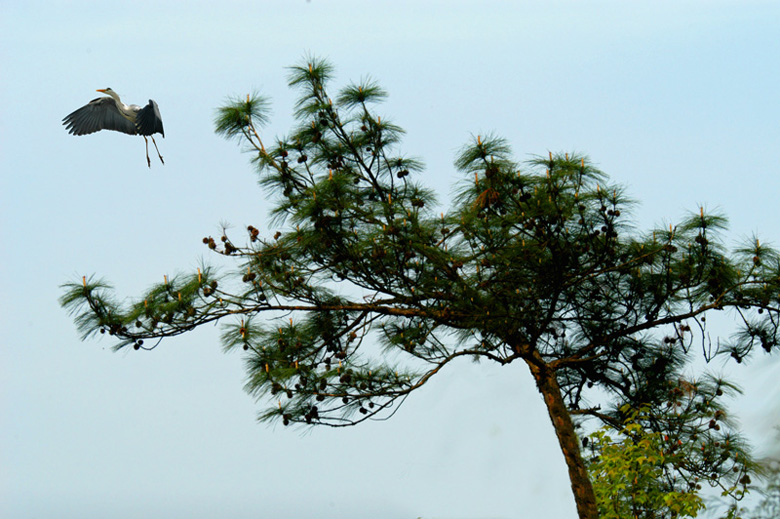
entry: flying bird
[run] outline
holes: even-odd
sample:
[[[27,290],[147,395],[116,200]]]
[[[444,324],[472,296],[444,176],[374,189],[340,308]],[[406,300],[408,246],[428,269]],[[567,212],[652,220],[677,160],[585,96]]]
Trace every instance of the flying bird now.
[[[151,137],[159,158],[165,164],[152,134],[159,133],[164,137],[164,131],[159,109],[157,103],[150,99],[148,104],[143,107],[136,105],[127,105],[121,102],[119,95],[110,88],[96,90],[109,96],[94,99],[84,106],[74,111],[63,119],[63,124],[71,135],[87,135],[102,130],[111,130],[133,135],[143,135],[146,145],[146,155],[148,167],[152,167],[149,156],[147,136]]]

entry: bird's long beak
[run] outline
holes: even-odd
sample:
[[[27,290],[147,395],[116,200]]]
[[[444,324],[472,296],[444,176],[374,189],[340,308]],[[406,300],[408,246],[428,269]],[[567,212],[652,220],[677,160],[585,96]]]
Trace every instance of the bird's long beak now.
[[[106,89],[97,89],[96,91],[98,92],[105,93],[106,91]]]

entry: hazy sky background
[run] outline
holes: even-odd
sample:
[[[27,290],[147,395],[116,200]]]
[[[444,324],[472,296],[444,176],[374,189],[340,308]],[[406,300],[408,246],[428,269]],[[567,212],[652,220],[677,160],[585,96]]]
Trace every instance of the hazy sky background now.
[[[109,339],[80,342],[71,318],[57,305],[61,284],[94,273],[113,282],[120,297],[133,297],[164,276],[195,269],[202,257],[214,263],[200,238],[219,233],[220,222],[230,222],[238,237],[249,223],[269,234],[267,198],[240,147],[213,134],[214,110],[228,97],[256,90],[273,99],[274,114],[265,135],[282,135],[290,128],[294,94],[286,88],[287,68],[309,53],[329,58],[337,68],[336,86],[370,75],[391,93],[381,112],[408,131],[402,149],[428,164],[422,178],[446,202],[455,179],[452,157],[471,135],[492,131],[509,139],[519,160],[550,151],[583,151],[642,204],[634,212],[642,229],[678,218],[702,204],[730,216],[732,244],[758,233],[764,241],[780,244],[778,193],[780,186],[780,4],[771,1],[533,2],[392,1],[48,2],[0,1],[0,219],[0,326],[0,516],[11,518],[250,517],[289,518],[455,518],[576,517],[565,466],[542,402],[525,367],[455,364],[407,401],[392,420],[345,429],[296,430],[256,423],[257,406],[245,392],[242,356],[222,354],[216,326],[164,343],[152,352],[111,352]],[[146,167],[142,138],[109,132],[76,138],[66,133],[60,119],[110,86],[128,103],[145,104],[150,97],[159,103],[167,137],[156,139],[166,163]],[[756,445],[766,446],[777,420],[778,362],[760,354],[752,365],[732,371],[747,393],[735,405]]]

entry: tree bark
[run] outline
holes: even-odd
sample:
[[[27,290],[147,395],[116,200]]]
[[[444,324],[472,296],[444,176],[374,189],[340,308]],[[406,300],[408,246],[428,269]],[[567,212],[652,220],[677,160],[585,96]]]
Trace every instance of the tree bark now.
[[[598,511],[594,492],[580,449],[580,442],[575,432],[572,420],[564,401],[555,373],[542,359],[537,351],[532,351],[530,358],[524,358],[536,382],[538,388],[543,397],[568,468],[571,485],[580,519],[598,519]]]

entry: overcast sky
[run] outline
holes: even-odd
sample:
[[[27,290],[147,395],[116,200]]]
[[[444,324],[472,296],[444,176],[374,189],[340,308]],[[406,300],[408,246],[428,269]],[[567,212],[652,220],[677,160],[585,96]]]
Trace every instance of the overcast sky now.
[[[768,1],[536,2],[391,1],[49,2],[7,0],[0,2],[0,241],[0,326],[0,516],[11,518],[252,517],[287,518],[455,518],[576,517],[565,466],[542,402],[525,367],[455,364],[407,401],[392,420],[345,429],[296,430],[256,423],[257,404],[242,390],[245,377],[240,354],[222,354],[216,326],[164,343],[152,352],[111,352],[109,339],[81,342],[70,317],[57,305],[61,284],[95,273],[113,282],[121,298],[135,296],[167,275],[194,270],[202,258],[212,262],[200,238],[218,233],[222,221],[241,229],[250,223],[269,235],[268,199],[240,147],[213,134],[214,111],[227,97],[257,91],[272,98],[274,115],[264,134],[281,136],[290,128],[294,95],[286,87],[287,68],[308,53],[329,58],[337,68],[336,86],[370,75],[391,93],[380,112],[407,130],[403,151],[426,161],[423,181],[436,190],[445,205],[458,175],[452,166],[454,155],[471,134],[495,133],[509,139],[519,161],[549,151],[582,151],[641,203],[634,213],[641,228],[677,219],[702,205],[730,216],[732,244],[758,232],[764,241],[780,244],[778,193],[780,186],[780,4]],[[158,101],[167,137],[156,139],[166,162],[147,169],[142,138],[109,132],[74,138],[61,127],[61,118],[111,87],[128,103]],[[765,449],[776,415],[778,363],[760,354],[752,365],[732,372],[747,392],[735,405],[756,445]]]

